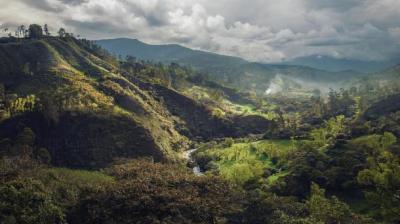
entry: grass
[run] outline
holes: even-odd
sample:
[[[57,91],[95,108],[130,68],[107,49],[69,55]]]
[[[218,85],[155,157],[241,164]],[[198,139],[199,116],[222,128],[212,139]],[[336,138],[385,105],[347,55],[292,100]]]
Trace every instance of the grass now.
[[[229,111],[234,114],[241,115],[256,115],[261,116],[268,120],[275,120],[273,119],[277,118],[277,114],[270,110],[270,108],[264,107],[265,111],[262,111],[255,106],[250,104],[244,104],[244,105],[233,103],[229,101],[226,102],[226,103],[228,110]],[[264,112],[267,111],[269,112]]]
[[[70,184],[81,185],[101,185],[114,182],[114,181],[113,177],[107,175],[101,172],[97,171],[76,170],[64,168],[50,168],[45,171],[43,178],[55,179],[63,182],[66,181]]]
[[[65,208],[73,207],[77,204],[80,199],[82,192],[98,190],[111,185],[115,183],[114,177],[110,176],[105,173],[98,171],[77,170],[65,168],[44,168],[36,171],[35,176],[38,180],[42,182],[47,192],[51,193],[54,200],[57,201],[57,204]]]
[[[253,143],[257,148],[260,147],[264,147],[268,146],[272,144],[277,146],[280,149],[285,150],[289,150],[293,149],[294,145],[293,146],[294,142],[292,140],[286,139],[277,139],[275,140],[263,140],[257,141]]]
[[[203,154],[211,158],[213,158],[218,167],[219,172],[222,177],[237,183],[242,184],[249,180],[256,178],[264,178],[265,170],[271,170],[278,171],[280,165],[279,160],[283,160],[293,147],[294,143],[290,140],[261,140],[261,141],[238,143],[234,143],[228,146],[223,143],[212,148],[200,150],[199,155]],[[273,174],[266,179],[271,184],[281,177],[285,176],[287,172],[283,170]]]
[[[225,96],[221,95],[219,100],[214,99],[212,96],[212,90],[202,87],[197,86],[193,86],[193,87],[186,89],[183,93],[187,96],[196,100],[203,102],[209,106],[213,107],[221,116],[225,116],[225,114],[241,115],[245,116],[252,115],[256,115],[264,117],[268,120],[272,120],[276,119],[278,115],[272,111],[275,106],[263,103],[262,109],[256,107],[255,105],[249,104],[241,104],[235,103],[227,99]]]
[[[285,176],[289,173],[286,171],[283,171],[279,172],[268,177],[267,180],[267,181],[269,184],[273,184],[275,182],[280,178]]]

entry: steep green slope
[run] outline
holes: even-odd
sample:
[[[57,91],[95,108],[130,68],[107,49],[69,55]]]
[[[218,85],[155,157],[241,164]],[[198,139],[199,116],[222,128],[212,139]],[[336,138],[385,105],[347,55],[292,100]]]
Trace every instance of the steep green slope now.
[[[107,61],[85,50],[80,42],[74,39],[67,39],[47,38],[43,40],[24,40],[0,45],[0,59],[1,63],[0,82],[4,83],[7,101],[13,97],[22,99],[28,95],[34,95],[36,99],[36,107],[26,113],[14,112],[1,124],[2,136],[14,139],[13,133],[17,133],[21,126],[31,127],[37,135],[36,141],[39,146],[47,148],[52,155],[54,164],[78,167],[94,167],[103,166],[117,157],[151,156],[156,160],[177,160],[177,151],[185,149],[186,139],[175,130],[172,121],[163,107],[147,93],[114,72],[117,68],[112,60]]]
[[[35,136],[35,148],[32,153],[43,147],[48,150],[55,165],[75,167],[102,167],[118,158],[131,158],[147,156],[153,157],[157,161],[180,161],[182,151],[188,148],[191,140],[201,140],[225,137],[235,137],[244,136],[251,133],[261,134],[273,124],[262,116],[232,115],[228,116],[216,115],[213,107],[219,103],[210,99],[204,103],[184,93],[186,89],[198,86],[211,92],[215,92],[232,102],[253,103],[239,92],[202,78],[197,80],[198,73],[193,75],[187,70],[172,66],[168,67],[155,65],[148,63],[120,63],[106,52],[89,42],[72,38],[61,38],[47,37],[41,40],[27,39],[4,41],[0,46],[0,82],[1,86],[0,113],[0,140],[8,139],[7,147],[0,147],[4,151],[13,151],[13,145],[18,144],[18,136],[26,128],[32,129]],[[253,125],[246,126],[246,123],[255,121]]]

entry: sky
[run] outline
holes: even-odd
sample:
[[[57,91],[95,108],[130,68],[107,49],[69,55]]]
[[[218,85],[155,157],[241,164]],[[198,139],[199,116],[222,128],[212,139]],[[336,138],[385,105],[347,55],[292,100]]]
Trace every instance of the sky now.
[[[54,35],[60,26],[68,31],[89,39],[98,39],[124,37],[136,38],[145,42],[155,44],[175,43],[191,48],[229,55],[242,57],[248,60],[266,63],[288,61],[294,58],[315,55],[328,56],[340,59],[352,59],[370,61],[383,61],[400,56],[400,0],[0,0],[0,25],[2,36],[4,28],[14,29],[18,25],[31,23],[48,24]]]

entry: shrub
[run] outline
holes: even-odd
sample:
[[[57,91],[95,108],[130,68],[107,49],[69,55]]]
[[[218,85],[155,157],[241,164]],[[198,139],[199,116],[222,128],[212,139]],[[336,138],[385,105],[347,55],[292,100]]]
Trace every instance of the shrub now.
[[[117,184],[106,188],[99,192],[94,193],[83,199],[78,207],[71,216],[72,223],[217,223],[225,222],[229,218],[229,214],[234,211],[233,203],[234,199],[232,188],[229,184],[215,177],[197,177],[190,173],[186,168],[175,165],[160,164],[145,160],[139,160],[115,166],[107,171],[118,180]]]
[[[0,223],[19,223],[23,224],[40,223],[64,223],[65,219],[65,216],[61,208],[56,205],[49,194],[45,190],[43,185],[38,181],[30,179],[23,179],[9,182],[1,186],[0,187]]]

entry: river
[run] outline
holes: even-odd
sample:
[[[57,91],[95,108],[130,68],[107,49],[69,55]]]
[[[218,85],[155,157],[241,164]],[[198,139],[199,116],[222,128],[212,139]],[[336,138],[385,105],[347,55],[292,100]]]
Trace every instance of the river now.
[[[199,149],[197,148],[193,149],[191,149],[185,152],[185,157],[187,160],[189,164],[194,164],[194,167],[192,169],[194,174],[198,176],[200,176],[204,175],[201,171],[200,167],[196,162],[192,156],[193,154],[194,153]]]

